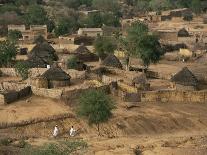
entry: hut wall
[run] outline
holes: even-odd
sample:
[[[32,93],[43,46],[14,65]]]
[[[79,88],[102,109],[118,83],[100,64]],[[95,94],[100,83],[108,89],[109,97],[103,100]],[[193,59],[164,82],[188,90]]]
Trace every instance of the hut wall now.
[[[53,81],[48,81],[48,87],[50,88],[54,88],[65,87],[70,85],[70,81],[69,80],[59,81],[51,80]]]
[[[196,90],[196,87],[192,86],[186,86],[178,84],[175,84],[175,86],[176,90],[180,90],[184,91],[188,90],[186,91]]]
[[[46,79],[38,77],[39,78],[34,78],[30,79],[30,85],[34,86],[38,88],[48,88],[48,81]]]

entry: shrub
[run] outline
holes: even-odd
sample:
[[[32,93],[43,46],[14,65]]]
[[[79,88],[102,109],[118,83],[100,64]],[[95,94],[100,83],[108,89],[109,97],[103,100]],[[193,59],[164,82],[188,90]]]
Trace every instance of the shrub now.
[[[16,71],[22,78],[24,80],[28,78],[28,74],[29,66],[26,62],[17,62],[15,66],[15,69]]]
[[[1,139],[0,142],[1,145],[7,146],[12,143],[12,139],[8,138],[3,138],[5,139]]]
[[[74,56],[70,58],[69,58],[67,62],[67,68],[70,69],[74,69],[78,68],[78,64],[77,61],[78,63],[78,58]]]
[[[111,110],[115,108],[114,103],[111,98],[102,91],[98,90],[90,90],[81,95],[80,100],[80,104],[77,112],[79,116],[85,117],[88,121],[89,125],[95,124],[97,127],[98,134],[100,135],[100,131],[99,124],[104,122],[108,121],[112,114]]]

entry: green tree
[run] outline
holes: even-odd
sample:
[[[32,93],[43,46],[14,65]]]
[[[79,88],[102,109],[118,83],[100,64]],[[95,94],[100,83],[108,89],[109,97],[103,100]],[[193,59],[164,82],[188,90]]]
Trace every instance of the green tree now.
[[[113,44],[112,40],[106,37],[101,37],[101,36],[97,38],[94,43],[95,51],[97,54],[101,59],[105,57],[107,55],[111,53],[114,53],[115,48],[116,50],[116,45]]]
[[[10,66],[12,61],[15,59],[17,51],[17,47],[15,43],[16,42],[12,42],[7,40],[8,41],[0,41],[0,66],[2,66],[6,67]]]
[[[192,0],[191,4],[191,8],[193,11],[194,12],[197,14],[200,14],[202,10],[201,1],[199,0]]]
[[[99,10],[101,10],[105,12],[118,12],[118,11],[120,7],[118,0],[93,0],[93,6]]]
[[[48,20],[47,14],[43,7],[42,7],[39,5],[30,5],[28,8],[28,9],[25,16],[24,17],[25,23],[28,25],[39,25],[37,24],[41,25],[46,24],[46,23]]]
[[[57,37],[58,36],[68,34],[70,34],[74,32],[76,29],[77,31],[78,25],[77,20],[71,17],[72,18],[63,18],[59,20],[56,26],[54,31]]]
[[[29,65],[25,62],[17,62],[15,65],[15,69],[17,73],[21,76],[23,80],[26,80],[28,77],[29,69]]]
[[[145,67],[148,68],[149,64],[158,62],[163,54],[163,51],[159,42],[158,38],[154,35],[149,33],[148,31],[148,27],[144,24],[140,22],[137,22],[133,24],[128,31],[128,35],[127,36],[125,40],[124,38],[124,46],[129,56],[134,56],[141,59],[142,60]]]
[[[8,39],[12,41],[16,41],[21,38],[22,38],[22,33],[20,31],[16,30],[10,30],[8,33]]]
[[[104,91],[96,90],[90,90],[81,95],[79,102],[79,106],[77,111],[79,116],[86,118],[88,121],[89,125],[91,125],[95,124],[97,128],[98,133],[100,136],[100,123],[102,123],[108,121],[112,115],[112,114],[111,110],[115,108],[115,104],[110,97],[103,92]]]
[[[78,63],[78,61],[77,57],[73,56],[74,57],[70,57],[67,62],[67,68],[70,69],[77,69],[78,65],[77,61]]]

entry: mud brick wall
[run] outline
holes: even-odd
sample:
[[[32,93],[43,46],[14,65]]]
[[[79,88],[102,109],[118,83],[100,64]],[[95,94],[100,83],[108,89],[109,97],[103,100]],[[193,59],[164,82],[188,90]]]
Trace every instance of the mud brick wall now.
[[[3,75],[6,76],[17,76],[17,74],[15,70],[15,68],[0,68],[0,73],[1,71]]]
[[[49,89],[41,88],[37,88],[33,86],[32,85],[32,90],[33,94],[39,96],[43,97],[47,97],[55,99],[61,99],[61,98],[63,91],[64,90],[58,89]]]
[[[180,91],[164,90],[162,91],[157,91],[145,92],[141,93],[141,101],[144,102],[161,102],[165,103],[170,102],[175,102],[192,103],[205,103],[207,100],[207,91]]]
[[[11,90],[13,90],[18,91],[25,88],[26,86],[27,88],[27,84],[20,83],[10,82],[4,82],[0,83],[0,90],[8,90],[6,91]]]

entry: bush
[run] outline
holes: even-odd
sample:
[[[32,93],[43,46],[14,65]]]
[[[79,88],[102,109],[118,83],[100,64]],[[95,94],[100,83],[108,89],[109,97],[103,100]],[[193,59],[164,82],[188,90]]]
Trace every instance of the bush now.
[[[112,116],[112,112],[110,111],[115,108],[114,104],[115,105],[111,98],[104,92],[99,90],[90,90],[81,95],[80,100],[80,104],[77,111],[78,115],[84,117],[88,120],[89,125],[95,124],[97,128],[98,133],[100,136],[100,131],[99,124],[104,122],[108,121],[111,116]]]
[[[36,148],[32,148],[34,147],[29,146],[24,149],[21,154],[24,155],[66,155],[75,154],[76,151],[82,151],[86,149],[88,147],[86,142],[85,142],[81,140],[71,141],[72,140],[68,140],[66,141],[62,141],[58,143],[53,143],[47,144],[43,146]]]
[[[70,69],[74,69],[78,68],[78,64],[77,61],[78,63],[78,58],[74,56],[70,58],[69,58],[67,62],[67,68]]]
[[[8,138],[3,138],[5,139],[1,139],[0,142],[1,145],[7,146],[12,143],[12,139]]]
[[[22,78],[24,80],[28,78],[29,66],[26,62],[17,62],[15,66],[15,69],[16,71]]]

